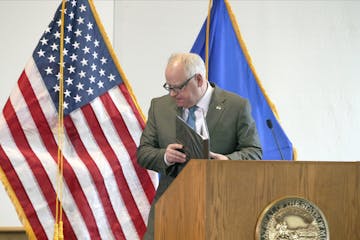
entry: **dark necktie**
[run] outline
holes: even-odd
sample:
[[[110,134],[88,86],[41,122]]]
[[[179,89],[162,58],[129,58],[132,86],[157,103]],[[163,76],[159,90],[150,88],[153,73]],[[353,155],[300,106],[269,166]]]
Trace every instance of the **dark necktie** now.
[[[195,106],[193,106],[189,108],[189,112],[188,116],[187,121],[186,121],[189,126],[196,131],[195,126],[196,117],[195,116],[195,112],[197,108],[196,104]]]

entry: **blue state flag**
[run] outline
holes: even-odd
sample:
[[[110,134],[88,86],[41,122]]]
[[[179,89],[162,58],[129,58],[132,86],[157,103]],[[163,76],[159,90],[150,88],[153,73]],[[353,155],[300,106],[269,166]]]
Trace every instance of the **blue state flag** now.
[[[208,79],[222,88],[235,93],[249,100],[252,108],[252,114],[256,122],[263,150],[263,160],[290,160],[295,158],[294,150],[292,144],[279,123],[277,114],[274,106],[266,94],[264,89],[260,82],[240,34],[238,26],[228,1],[224,0],[214,0],[210,12],[210,22],[208,38]],[[206,62],[206,50],[207,18],[190,52],[199,54]]]

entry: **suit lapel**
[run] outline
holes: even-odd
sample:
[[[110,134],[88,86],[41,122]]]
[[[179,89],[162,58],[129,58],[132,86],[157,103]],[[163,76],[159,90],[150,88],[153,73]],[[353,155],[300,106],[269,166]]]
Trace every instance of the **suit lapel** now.
[[[177,116],[178,116],[182,117],[183,111],[182,107],[177,107],[175,104],[175,108]]]
[[[211,133],[215,128],[225,109],[225,99],[222,93],[222,91],[215,86],[215,88],[210,102],[208,111],[206,119],[208,127],[209,133]]]

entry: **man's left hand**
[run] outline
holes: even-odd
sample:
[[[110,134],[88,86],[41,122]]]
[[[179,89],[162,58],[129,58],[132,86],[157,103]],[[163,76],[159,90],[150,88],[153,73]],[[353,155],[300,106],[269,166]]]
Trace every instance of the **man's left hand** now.
[[[228,160],[230,159],[226,156],[221,154],[210,152],[210,158],[217,160]]]

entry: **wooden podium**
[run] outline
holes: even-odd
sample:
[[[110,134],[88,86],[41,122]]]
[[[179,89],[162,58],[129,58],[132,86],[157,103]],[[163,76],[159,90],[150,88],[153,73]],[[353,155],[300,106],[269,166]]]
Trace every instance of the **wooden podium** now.
[[[194,240],[213,239],[228,240],[232,239],[249,240],[254,239],[257,220],[265,208],[273,201],[288,196],[296,196],[304,198],[312,202],[322,211],[328,224],[331,240],[360,239],[360,162],[320,162],[286,161],[222,161],[192,160],[188,164],[158,201],[155,210],[155,239],[173,240],[178,239]]]

